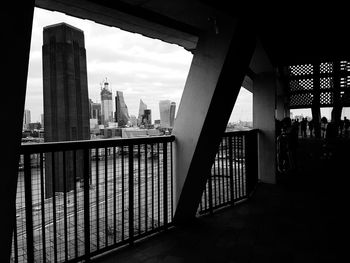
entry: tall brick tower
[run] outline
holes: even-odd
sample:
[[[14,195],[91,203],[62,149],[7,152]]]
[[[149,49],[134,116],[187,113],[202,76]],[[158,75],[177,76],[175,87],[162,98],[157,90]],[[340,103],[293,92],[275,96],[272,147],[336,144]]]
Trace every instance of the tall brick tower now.
[[[43,30],[43,82],[44,104],[45,142],[85,140],[90,138],[89,117],[89,106],[87,76],[86,54],[84,40],[84,32],[79,29],[65,23],[60,23],[45,27]],[[83,178],[83,155],[82,151],[78,151],[74,152],[70,151],[65,153],[46,154],[45,177],[45,182],[46,198],[50,197],[56,192],[71,191],[74,187],[75,181]]]

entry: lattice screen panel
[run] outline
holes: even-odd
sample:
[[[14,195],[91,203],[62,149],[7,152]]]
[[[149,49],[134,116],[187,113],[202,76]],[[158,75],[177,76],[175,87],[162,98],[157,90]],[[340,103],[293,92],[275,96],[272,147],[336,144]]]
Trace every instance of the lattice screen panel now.
[[[289,84],[290,86],[290,90],[293,91],[311,91],[313,88],[313,79],[294,79],[296,80],[291,80]]]
[[[320,73],[322,74],[329,73],[333,73],[333,62],[323,62],[325,63],[321,63],[320,66]]]
[[[334,88],[333,77],[327,77],[323,78],[320,78],[320,88],[321,90],[326,89],[332,89]]]
[[[312,104],[313,98],[313,94],[311,93],[299,93],[297,94],[292,94],[290,97],[290,107],[308,107]]]
[[[344,102],[344,106],[350,106],[350,95],[345,95],[350,93],[350,61],[344,60],[342,61],[334,62],[328,61],[320,63],[317,67],[312,64],[306,64],[292,65],[288,67],[289,75],[289,94],[290,108],[307,108],[312,107],[313,102],[313,98],[319,98],[320,107],[326,107],[333,106],[335,94],[339,94],[334,92],[336,88],[340,91],[342,101]],[[319,91],[319,96],[313,94],[317,94]]]
[[[297,65],[289,66],[289,71],[290,75],[295,76],[309,75],[313,74],[313,65],[311,64],[307,64],[303,65]]]
[[[333,92],[321,92],[320,95],[320,104],[325,106],[326,105],[331,105],[333,102]]]

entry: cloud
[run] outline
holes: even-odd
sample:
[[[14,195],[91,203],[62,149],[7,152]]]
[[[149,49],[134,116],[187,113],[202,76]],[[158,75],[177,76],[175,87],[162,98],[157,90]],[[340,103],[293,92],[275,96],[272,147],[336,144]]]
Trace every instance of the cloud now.
[[[43,111],[42,78],[42,51],[43,27],[56,23],[65,22],[83,30],[84,31],[87,60],[88,81],[89,97],[95,101],[100,101],[100,83],[107,77],[114,94],[116,90],[122,91],[130,114],[138,115],[139,100],[142,99],[152,111],[152,119],[159,119],[159,100],[168,99],[176,102],[178,108],[192,59],[192,54],[181,47],[158,40],[145,37],[139,34],[131,33],[112,27],[101,25],[88,20],[71,17],[61,13],[35,8],[33,24],[30,59],[27,87],[26,107],[32,110],[32,120],[40,120],[40,115]],[[246,107],[251,101],[247,92],[243,91],[236,103],[236,108]],[[239,109],[235,116],[247,113]]]

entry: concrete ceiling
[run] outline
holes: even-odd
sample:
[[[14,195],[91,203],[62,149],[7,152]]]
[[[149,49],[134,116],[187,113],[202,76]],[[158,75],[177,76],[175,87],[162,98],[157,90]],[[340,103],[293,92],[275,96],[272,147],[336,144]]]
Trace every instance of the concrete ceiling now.
[[[142,34],[149,37],[160,39],[167,42],[177,44],[189,50],[195,49],[198,37],[203,31],[214,30],[213,20],[221,16],[230,16],[234,18],[243,17],[252,24],[252,34],[257,34],[261,41],[262,45],[267,52],[274,66],[302,63],[311,63],[318,60],[329,60],[350,58],[349,45],[347,39],[349,24],[345,6],[339,6],[333,8],[331,2],[327,6],[315,5],[310,6],[296,4],[290,5],[283,3],[270,7],[264,2],[259,5],[248,3],[244,6],[232,5],[232,1],[222,0],[109,0],[36,0],[36,6],[51,10],[55,10],[78,17],[87,18],[96,22],[111,26],[115,26],[121,29]]]

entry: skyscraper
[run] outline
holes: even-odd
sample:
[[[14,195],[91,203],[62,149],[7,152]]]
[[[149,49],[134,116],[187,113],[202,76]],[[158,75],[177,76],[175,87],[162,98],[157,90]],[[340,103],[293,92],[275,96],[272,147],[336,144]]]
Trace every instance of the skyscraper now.
[[[170,107],[171,103],[170,100],[162,100],[160,101],[159,102],[160,120],[160,127],[163,128],[170,128]]]
[[[102,124],[106,126],[108,125],[108,122],[113,122],[113,105],[112,92],[109,88],[109,83],[106,81],[105,81],[102,89],[100,94],[101,96],[101,119],[102,117],[101,124]]]
[[[116,92],[115,103],[116,110],[115,113],[115,120],[118,124],[119,128],[120,127],[127,125],[130,120],[130,119],[127,106],[124,100],[123,93],[124,92],[118,91]]]
[[[176,107],[176,103],[169,100],[161,100],[160,102],[159,100],[160,119],[160,127],[163,128],[168,128],[166,129],[172,128],[174,124],[174,120]]]
[[[23,128],[27,129],[28,127],[31,122],[31,114],[30,110],[26,109],[25,109],[24,113],[23,122]]]
[[[143,118],[144,112],[147,108],[147,105],[141,100],[143,99],[140,99],[139,110],[138,121],[138,125],[141,125],[142,124],[142,120]]]
[[[87,81],[87,76],[86,55],[83,31],[65,23],[61,23],[45,27],[43,31],[43,82],[44,104],[45,142],[62,141],[85,140],[90,138],[89,115],[89,105]],[[83,178],[83,153],[77,150],[75,161],[73,157],[73,152],[66,152],[64,157],[62,152],[53,154],[46,154],[45,177],[45,183],[46,197],[51,197],[54,192],[70,191],[75,186],[74,181]],[[54,176],[55,184],[53,184],[53,177]],[[52,165],[54,157],[54,167]]]
[[[174,127],[175,115],[176,108],[176,104],[175,102],[171,102],[170,109],[170,127],[172,128]]]

